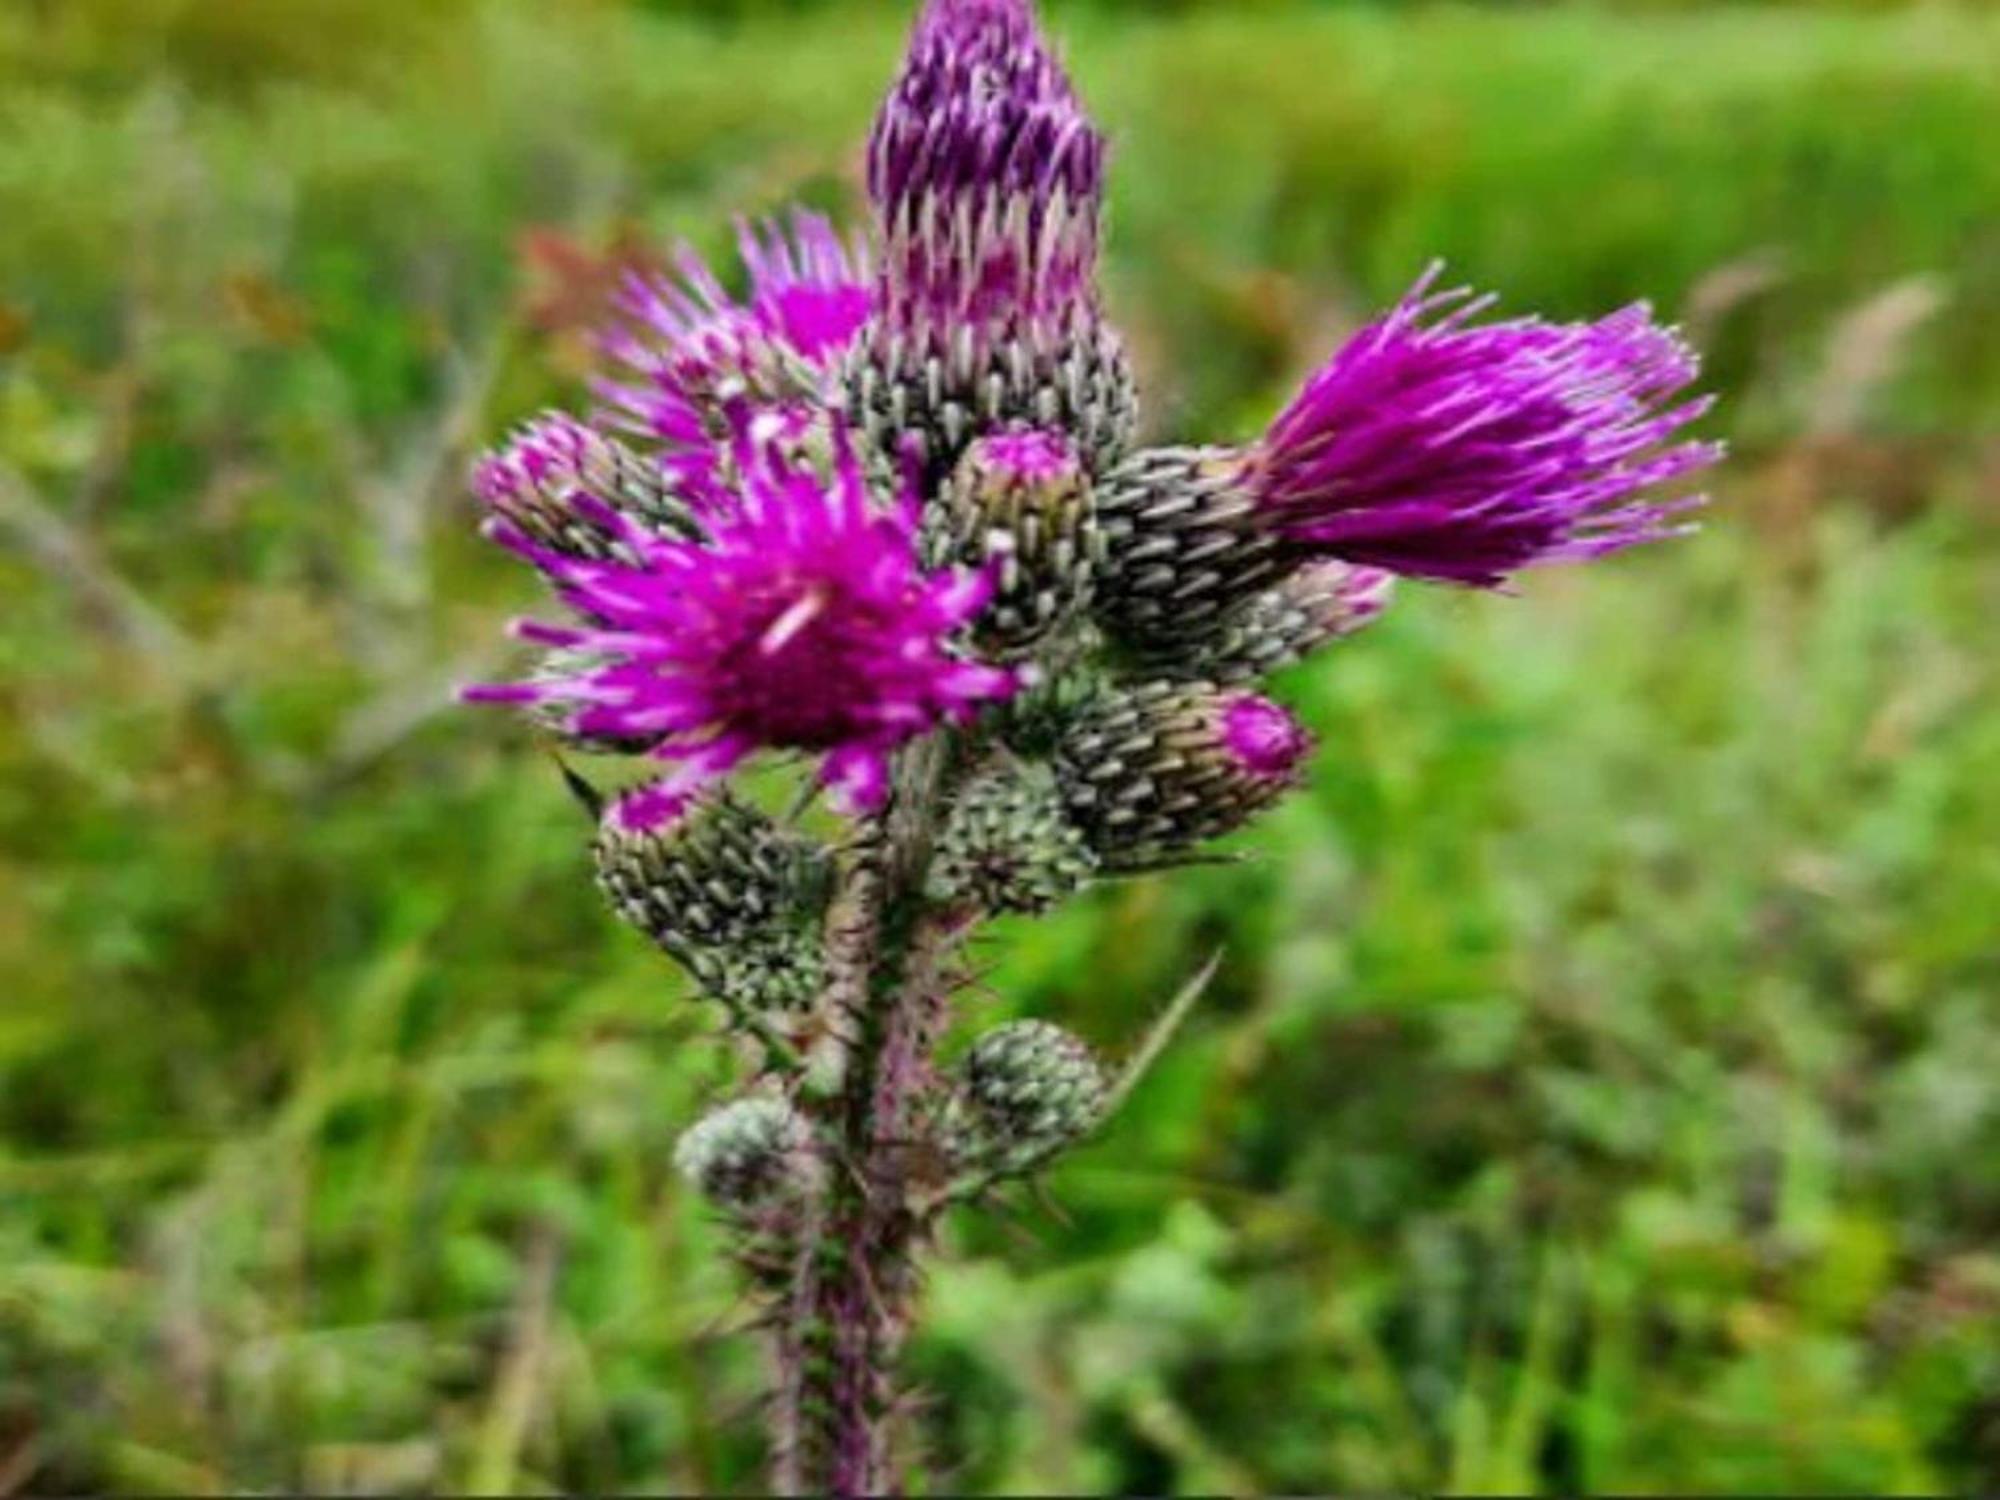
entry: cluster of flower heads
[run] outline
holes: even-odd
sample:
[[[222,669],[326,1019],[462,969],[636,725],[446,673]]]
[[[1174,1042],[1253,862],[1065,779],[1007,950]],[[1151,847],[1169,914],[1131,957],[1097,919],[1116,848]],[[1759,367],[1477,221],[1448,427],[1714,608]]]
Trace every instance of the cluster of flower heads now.
[[[1257,683],[1380,616],[1398,576],[1492,589],[1535,565],[1597,556],[1676,533],[1693,499],[1647,497],[1714,459],[1715,447],[1682,436],[1707,405],[1689,396],[1696,358],[1640,304],[1587,324],[1492,318],[1490,299],[1437,288],[1434,271],[1336,353],[1260,436],[1238,447],[1136,447],[1134,381],[1096,289],[1107,145],[1036,25],[1030,0],[929,0],[868,144],[872,236],[850,242],[812,213],[741,228],[742,294],[685,250],[665,277],[633,279],[621,301],[593,416],[539,418],[475,475],[491,535],[544,575],[566,615],[516,627],[548,654],[525,681],[470,690],[472,698],[520,706],[575,745],[652,757],[662,775],[616,809],[615,853],[652,837],[688,889],[704,880],[689,862],[720,782],[760,752],[812,756],[842,808],[867,816],[892,796],[897,752],[937,731],[959,731],[974,775],[940,842],[941,896],[990,909],[1040,910],[1094,872],[1153,868],[1240,826],[1297,783],[1312,742]],[[700,938],[618,865],[621,905],[677,954]],[[791,899],[767,902],[774,922],[812,920]]]

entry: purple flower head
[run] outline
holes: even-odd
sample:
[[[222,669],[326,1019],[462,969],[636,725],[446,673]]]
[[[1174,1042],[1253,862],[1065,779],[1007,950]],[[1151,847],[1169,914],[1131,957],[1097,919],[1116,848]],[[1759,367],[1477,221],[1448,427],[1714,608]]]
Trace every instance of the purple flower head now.
[[[992,588],[985,575],[962,571],[925,573],[915,561],[916,505],[910,496],[888,509],[872,501],[845,429],[835,430],[830,475],[788,456],[783,437],[759,438],[767,422],[739,412],[731,457],[735,493],[728,504],[703,514],[698,540],[666,539],[587,497],[577,503],[595,522],[615,532],[625,557],[588,561],[554,552],[503,519],[491,525],[493,537],[541,569],[579,620],[566,626],[523,621],[516,633],[535,642],[580,653],[573,674],[468,690],[475,702],[559,705],[575,735],[656,742],[651,754],[678,767],[662,785],[662,797],[681,796],[719,778],[760,748],[823,754],[822,777],[853,810],[872,808],[886,793],[888,756],[897,746],[1015,692],[1019,674],[962,658],[951,640],[984,607]]]
[[[1029,0],[933,0],[917,23],[903,69],[877,117],[869,146],[868,183],[887,246],[878,297],[890,332],[937,343],[968,326],[976,332],[1036,326],[1058,327],[1095,312],[1094,278],[1106,160],[1105,140],[1088,120],[1066,75],[1037,28]]]
[[[812,369],[824,371],[845,352],[872,312],[871,272],[865,247],[844,241],[823,217],[801,210],[793,212],[790,228],[772,222],[739,224],[739,249],[750,277],[752,316]]]
[[[725,412],[734,401],[779,402],[824,399],[835,367],[871,314],[873,298],[868,258],[817,214],[795,209],[785,221],[738,223],[739,252],[749,279],[746,297],[738,301],[691,248],[681,247],[671,277],[631,277],[619,304],[624,321],[603,336],[604,350],[625,372],[596,386],[615,424],[658,441],[671,450],[701,451],[726,429]]]
[[[1289,783],[1313,749],[1313,737],[1290,712],[1270,700],[1254,694],[1243,693],[1228,705],[1222,717],[1222,747],[1235,759],[1240,770],[1252,776]]]
[[[1490,304],[1463,291],[1433,292],[1434,267],[1387,317],[1360,332],[1307,384],[1249,457],[1249,479],[1264,518],[1289,540],[1312,553],[1419,577],[1493,588],[1527,565],[1593,557],[1678,533],[1673,517],[1701,503],[1698,498],[1646,503],[1639,492],[1707,465],[1720,455],[1716,444],[1670,441],[1709,409],[1709,399],[1679,399],[1698,373],[1698,360],[1676,333],[1655,323],[1642,303],[1593,323],[1552,324],[1533,317],[1484,325],[1474,321]]]

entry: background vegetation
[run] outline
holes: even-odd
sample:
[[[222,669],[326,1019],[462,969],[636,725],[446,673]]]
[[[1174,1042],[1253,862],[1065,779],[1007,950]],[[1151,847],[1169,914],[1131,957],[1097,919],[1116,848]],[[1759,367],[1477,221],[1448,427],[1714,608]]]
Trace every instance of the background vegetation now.
[[[1216,438],[1244,432],[1331,341],[1438,255],[1516,304],[1576,316],[1651,293],[1708,346],[1736,452],[1701,538],[1488,600],[1410,589],[1391,620],[1288,686],[1330,745],[1313,788],[1238,867],[1106,890],[1063,920],[1006,934],[979,1018],[1052,1013],[1116,1050],[1209,952],[1228,954],[1213,998],[1117,1127],[1009,1226],[957,1225],[931,1291],[920,1420],[943,1485],[968,1491],[1657,1490],[1923,1491],[2000,1484],[2000,693],[2000,21],[1952,6],[1423,9],[1264,4],[1086,9],[1052,2],[1083,84],[1120,143],[1112,297],[1146,363],[1158,425]],[[585,323],[615,266],[678,234],[719,249],[729,214],[801,196],[851,212],[856,139],[897,49],[904,7],[444,0],[28,0],[0,18],[0,1491],[719,1489],[756,1487],[755,1370],[715,1234],[666,1169],[672,1136],[728,1079],[706,1020],[588,887],[577,813],[523,731],[446,705],[448,685],[500,665],[496,626],[528,584],[473,538],[462,465],[507,420],[573,389]]]

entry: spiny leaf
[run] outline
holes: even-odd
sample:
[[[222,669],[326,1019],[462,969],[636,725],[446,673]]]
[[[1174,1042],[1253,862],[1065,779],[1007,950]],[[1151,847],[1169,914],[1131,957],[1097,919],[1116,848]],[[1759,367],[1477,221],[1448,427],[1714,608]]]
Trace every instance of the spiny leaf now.
[[[602,793],[558,755],[555,762],[566,787],[595,822],[601,819],[606,802]]]
[[[1224,955],[1219,949],[1201,970],[1185,985],[1150,1029],[1140,1047],[1125,1065],[1105,1102],[1101,1119],[1109,1120],[1125,1102],[1151,1068],[1219,971]]]

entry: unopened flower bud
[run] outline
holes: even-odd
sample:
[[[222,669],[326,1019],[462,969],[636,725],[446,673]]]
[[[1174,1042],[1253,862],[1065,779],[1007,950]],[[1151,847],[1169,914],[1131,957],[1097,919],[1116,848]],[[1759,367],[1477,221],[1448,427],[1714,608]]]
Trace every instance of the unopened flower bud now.
[[[1388,606],[1394,590],[1393,574],[1332,561],[1305,565],[1277,585],[1247,599],[1214,623],[1212,633],[1198,639],[1170,642],[1161,651],[1136,653],[1145,664],[1163,675],[1235,685],[1249,684],[1309,657],[1333,642],[1356,632],[1376,620]]]
[[[681,1176],[718,1207],[744,1212],[776,1201],[808,1182],[814,1167],[811,1129],[802,1115],[780,1099],[759,1097],[738,1100],[709,1113],[683,1134],[675,1148],[674,1163]]]
[[[819,923],[827,891],[823,851],[781,829],[766,815],[721,792],[689,799],[655,783],[628,792],[605,809],[594,850],[600,884],[619,914],[687,968],[706,988],[732,1007],[759,1010],[801,1007],[817,993],[821,979]]]
[[[497,519],[511,525],[530,542],[564,556],[593,562],[629,556],[618,536],[592,513],[593,506],[609,506],[662,535],[687,536],[693,534],[693,515],[658,466],[616,440],[560,413],[549,413],[521,427],[506,447],[485,457],[473,470],[473,491]]]
[[[965,1164],[988,1170],[1015,1172],[1031,1170],[1087,1135],[1100,1121],[1109,1094],[1104,1074],[1090,1047],[1071,1034],[1047,1022],[1025,1021],[1003,1026],[982,1036],[964,1059],[960,1079],[960,1104],[948,1134],[951,1153]]]
[[[882,233],[874,316],[860,338],[847,384],[851,415],[881,449],[898,453],[913,438],[935,478],[947,474],[973,438],[1014,422],[1064,429],[1094,472],[1114,461],[1128,443],[1137,411],[1134,381],[1121,342],[1101,314],[1096,279],[1107,143],[1087,117],[1065,73],[1021,0],[954,0],[929,6],[918,23],[904,69],[877,119],[869,147],[868,187]]]
[[[1056,769],[1066,805],[1107,869],[1140,869],[1239,829],[1297,785],[1301,766],[1313,747],[1312,737],[1286,709],[1256,694],[1205,683],[1152,682],[1103,696],[1079,712],[1068,726],[1056,755]]]
[[[1097,864],[1082,831],[1068,817],[1053,775],[1045,765],[1026,764],[977,776],[964,787],[949,813],[931,860],[929,890],[935,900],[991,913],[1043,914],[1080,889]]]
[[[1113,638],[1143,655],[1188,650],[1210,638],[1233,609],[1282,580],[1293,565],[1281,540],[1259,524],[1242,454],[1225,448],[1171,448],[1137,452],[1100,480],[1095,502],[1102,545],[1094,612]]]
[[[1060,432],[1024,427],[999,431],[973,443],[944,487],[927,525],[937,562],[994,570],[995,592],[973,632],[984,655],[1003,657],[1025,653],[1077,612],[1090,595],[1095,539],[1090,488],[1072,442]]]

